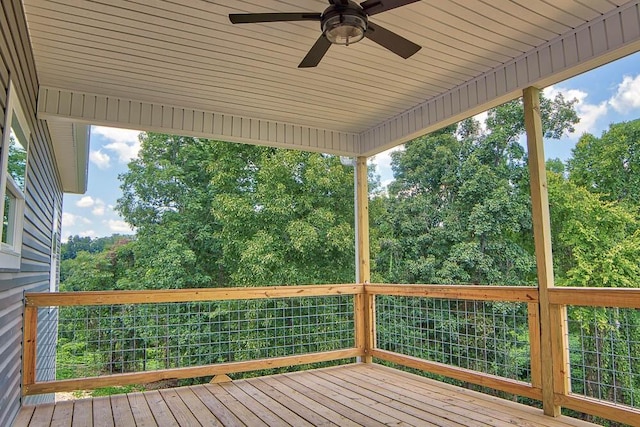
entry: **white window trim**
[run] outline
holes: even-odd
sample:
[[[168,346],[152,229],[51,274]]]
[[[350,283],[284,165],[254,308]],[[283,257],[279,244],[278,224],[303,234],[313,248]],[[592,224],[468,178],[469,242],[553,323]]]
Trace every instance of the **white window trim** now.
[[[51,242],[50,281],[50,292],[57,292],[59,284],[58,273],[60,254],[59,219],[59,211],[57,206],[55,205],[52,225]]]
[[[22,239],[24,224],[25,197],[23,192],[8,175],[8,149],[2,149],[2,157],[0,161],[0,218],[4,218],[4,205],[5,191],[8,187],[16,200],[13,215],[12,233],[13,237],[11,243],[0,243],[0,270],[19,270],[21,262]],[[11,81],[7,93],[7,109],[6,107],[1,147],[8,147],[14,120],[16,120],[26,141],[21,141],[27,145],[23,148],[27,151],[27,163],[25,171],[25,186],[29,159],[29,150],[31,131],[14,86]]]

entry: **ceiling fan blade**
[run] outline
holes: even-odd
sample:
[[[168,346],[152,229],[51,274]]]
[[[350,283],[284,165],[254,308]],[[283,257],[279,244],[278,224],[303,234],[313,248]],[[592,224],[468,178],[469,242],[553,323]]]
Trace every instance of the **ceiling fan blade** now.
[[[369,16],[413,3],[420,0],[367,0],[359,4]]]
[[[321,21],[321,13],[309,13],[303,12],[301,13],[257,13],[235,14],[229,14],[229,19],[233,24],[252,23],[283,22],[284,21]]]
[[[406,59],[413,55],[421,49],[421,46],[416,44],[393,32],[373,23],[369,22],[367,30],[365,33],[365,37],[398,55]]]
[[[319,38],[299,65],[298,68],[308,68],[317,66],[324,56],[328,50],[331,45],[331,43],[322,33]]]

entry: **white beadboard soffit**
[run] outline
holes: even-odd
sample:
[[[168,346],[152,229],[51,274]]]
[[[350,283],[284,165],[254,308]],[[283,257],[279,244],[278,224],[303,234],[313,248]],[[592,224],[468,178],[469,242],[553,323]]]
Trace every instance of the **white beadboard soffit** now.
[[[296,67],[321,33],[316,22],[230,25],[228,13],[309,11],[320,12],[327,6],[326,0],[250,0],[246,1],[160,0],[23,0],[40,83],[39,116],[47,120],[150,130],[347,155],[371,155],[519,96],[523,88],[532,85],[542,87],[640,50],[640,27],[638,0],[554,0],[424,0],[370,17],[373,21],[423,46],[418,53],[406,61],[367,39],[348,47],[332,46],[317,68],[300,69]]]

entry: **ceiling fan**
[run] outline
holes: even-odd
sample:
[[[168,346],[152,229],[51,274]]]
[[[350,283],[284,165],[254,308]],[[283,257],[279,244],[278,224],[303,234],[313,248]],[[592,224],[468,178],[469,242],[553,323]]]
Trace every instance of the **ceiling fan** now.
[[[229,19],[234,24],[295,21],[320,21],[322,33],[298,67],[305,68],[317,66],[332,44],[349,45],[358,42],[365,37],[398,55],[406,59],[419,51],[422,47],[399,35],[369,21],[369,16],[419,1],[420,0],[367,0],[359,4],[351,0],[328,0],[330,5],[321,13],[300,12],[296,13],[260,13],[230,14]]]

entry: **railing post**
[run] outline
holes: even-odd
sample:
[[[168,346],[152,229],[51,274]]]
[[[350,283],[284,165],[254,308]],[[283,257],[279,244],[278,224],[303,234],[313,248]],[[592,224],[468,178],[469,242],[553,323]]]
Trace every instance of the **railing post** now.
[[[531,384],[533,388],[542,389],[541,347],[540,326],[540,316],[539,302],[536,303],[528,303],[527,306],[529,333],[531,373]]]
[[[35,383],[36,373],[36,348],[37,326],[38,306],[33,306],[25,305],[24,311],[23,338],[22,389],[22,395],[27,395],[29,392],[29,387]]]
[[[355,170],[356,178],[356,220],[355,218],[358,257],[357,262],[358,282],[365,286],[365,292],[355,297],[356,305],[355,309],[356,321],[356,345],[364,350],[365,355],[363,361],[367,363],[372,363],[371,351],[375,345],[375,296],[366,292],[366,287],[370,280],[370,262],[369,229],[368,190],[368,179],[367,158],[363,156],[357,158]]]
[[[543,406],[544,414],[552,416],[559,416],[561,408],[554,403],[554,393],[559,387],[553,383],[555,379],[563,375],[564,366],[557,366],[558,360],[557,355],[564,349],[554,349],[554,345],[558,342],[552,338],[560,333],[561,324],[553,323],[561,320],[556,316],[552,316],[548,290],[554,286],[554,280],[551,243],[551,230],[544,153],[542,124],[540,110],[539,89],[530,86],[523,91],[524,116],[527,139],[533,225],[538,282],[539,294],[540,348]]]

